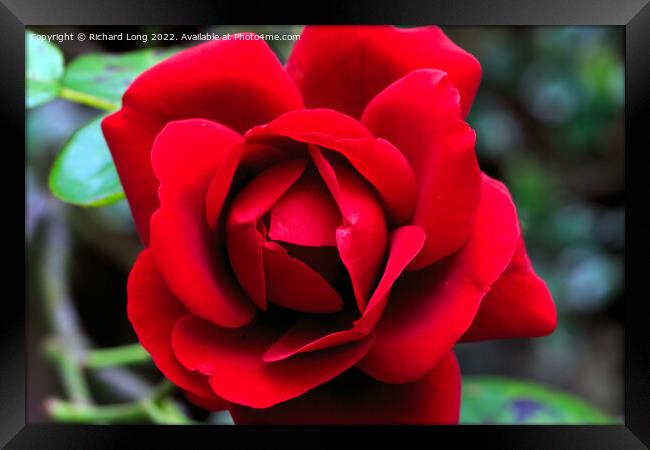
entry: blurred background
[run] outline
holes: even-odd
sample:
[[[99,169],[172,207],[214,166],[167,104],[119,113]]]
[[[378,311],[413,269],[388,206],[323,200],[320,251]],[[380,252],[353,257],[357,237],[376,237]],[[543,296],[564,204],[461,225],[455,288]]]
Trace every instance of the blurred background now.
[[[504,181],[515,197],[531,259],[538,273],[546,280],[555,298],[559,318],[556,332],[544,338],[464,344],[456,346],[463,377],[494,376],[524,379],[580,397],[620,422],[623,417],[624,159],[623,111],[624,99],[624,35],[621,27],[442,27],[449,37],[480,60],[484,75],[468,121],[476,131],[479,162],[485,172]],[[89,348],[106,348],[138,342],[126,318],[126,278],[140,247],[125,199],[105,207],[80,207],[64,203],[52,196],[47,181],[55,158],[74,131],[103,112],[61,98],[28,110],[26,169],[26,238],[28,269],[28,409],[30,421],[52,421],[52,398],[86,398],[89,390],[99,405],[137,399],[151,391],[160,376],[152,365],[118,366],[100,364],[82,384],[74,382],[81,374],[69,360],[70,354],[83,353]],[[82,42],[76,40],[53,44],[62,51],[65,63],[90,52],[117,53],[179,43],[126,41]],[[301,26],[181,28],[181,32],[247,32],[300,33]],[[109,27],[32,27],[34,33],[117,32]],[[197,420],[223,424],[223,417],[207,416],[176,396],[180,409]],[[284,63],[293,41],[269,42]],[[128,27],[129,32],[178,32],[178,27]],[[77,386],[79,392],[66,392],[65,386]]]

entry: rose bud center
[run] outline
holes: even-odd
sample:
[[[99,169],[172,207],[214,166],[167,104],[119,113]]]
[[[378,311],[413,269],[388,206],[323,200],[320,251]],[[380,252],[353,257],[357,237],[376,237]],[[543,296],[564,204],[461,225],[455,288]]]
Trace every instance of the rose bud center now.
[[[296,159],[278,163],[260,172],[250,180],[234,195],[226,214],[226,246],[233,271],[243,289],[260,309],[267,310],[267,302],[296,311],[310,313],[332,313],[340,311],[344,305],[343,298],[349,297],[349,292],[344,295],[340,291],[348,291],[349,282],[336,247],[336,232],[344,221],[334,198],[313,164],[305,159]]]

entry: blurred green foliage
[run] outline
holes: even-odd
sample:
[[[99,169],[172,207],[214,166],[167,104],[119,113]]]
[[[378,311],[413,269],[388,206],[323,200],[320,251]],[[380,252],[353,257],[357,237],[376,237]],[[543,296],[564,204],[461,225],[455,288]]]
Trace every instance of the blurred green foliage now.
[[[143,71],[176,53],[178,49],[152,49],[140,50],[119,54],[112,54],[94,53],[80,56],[71,62],[66,68],[62,83],[64,88],[93,97],[116,107],[121,104],[122,95],[135,78]]]
[[[28,30],[25,34],[27,55],[26,76],[27,83],[26,98],[26,107],[31,108],[53,101],[58,97],[104,111],[113,111],[118,109],[125,91],[140,73],[176,53],[179,49],[145,49],[119,54],[91,53],[79,56],[65,66],[62,52],[54,45],[38,37]],[[53,194],[62,201],[81,206],[104,206],[125,198],[109,149],[102,133],[100,124],[102,116],[82,126],[71,135],[54,162],[49,177],[49,187]]]
[[[43,40],[36,38],[33,33],[25,33],[27,53],[26,64],[26,107],[35,107],[55,99],[58,94],[60,89],[60,80],[63,74],[63,56],[60,50],[55,46]]]
[[[103,137],[100,125],[104,116],[100,116],[78,130],[72,135],[53,164],[49,179],[49,187],[53,194],[62,201],[82,206],[103,206],[124,198],[124,194],[108,147]]]
[[[505,378],[487,377],[464,377],[463,385],[460,422],[464,424],[611,424],[615,422],[602,412],[573,396],[526,381]]]

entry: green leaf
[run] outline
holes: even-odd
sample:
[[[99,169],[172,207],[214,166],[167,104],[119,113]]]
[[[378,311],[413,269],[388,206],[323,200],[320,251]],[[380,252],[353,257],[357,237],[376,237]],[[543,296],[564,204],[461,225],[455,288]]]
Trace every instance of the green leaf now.
[[[461,413],[461,423],[470,424],[612,424],[616,421],[577,397],[527,381],[495,377],[463,377]]]
[[[120,54],[113,54],[93,53],[80,56],[71,62],[66,69],[63,79],[63,86],[62,97],[77,101],[108,110],[115,109],[119,107],[123,93],[137,76],[145,70],[167,58],[180,49],[146,49]]]
[[[32,108],[48,102],[56,98],[59,93],[61,87],[60,83],[64,70],[63,56],[60,50],[55,46],[45,41],[39,39],[31,32],[27,31],[25,34],[26,51],[27,55],[25,76],[26,80],[26,108]]]
[[[125,197],[107,145],[102,134],[100,123],[104,116],[98,118],[76,131],[68,141],[54,163],[50,175],[49,181],[50,189],[56,197],[66,202],[83,206],[101,206],[111,204]]]

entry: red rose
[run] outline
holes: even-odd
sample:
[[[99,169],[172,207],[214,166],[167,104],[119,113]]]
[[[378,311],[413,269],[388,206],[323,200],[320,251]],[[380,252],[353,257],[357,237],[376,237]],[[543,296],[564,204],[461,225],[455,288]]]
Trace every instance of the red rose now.
[[[478,87],[481,69],[475,58],[452,43],[438,27],[407,29],[369,27],[306,27],[284,68],[262,40],[215,41],[186,50],[142,74],[125,93],[122,109],[104,120],[103,128],[145,248],[135,264],[128,282],[128,316],[141,342],[165,376],[186,391],[191,401],[210,409],[229,408],[236,423],[453,423],[458,422],[461,379],[452,349],[456,342],[544,335],[555,329],[555,306],[544,282],[535,274],[526,253],[514,205],[505,186],[480,172],[474,152],[475,134],[464,120]]]

